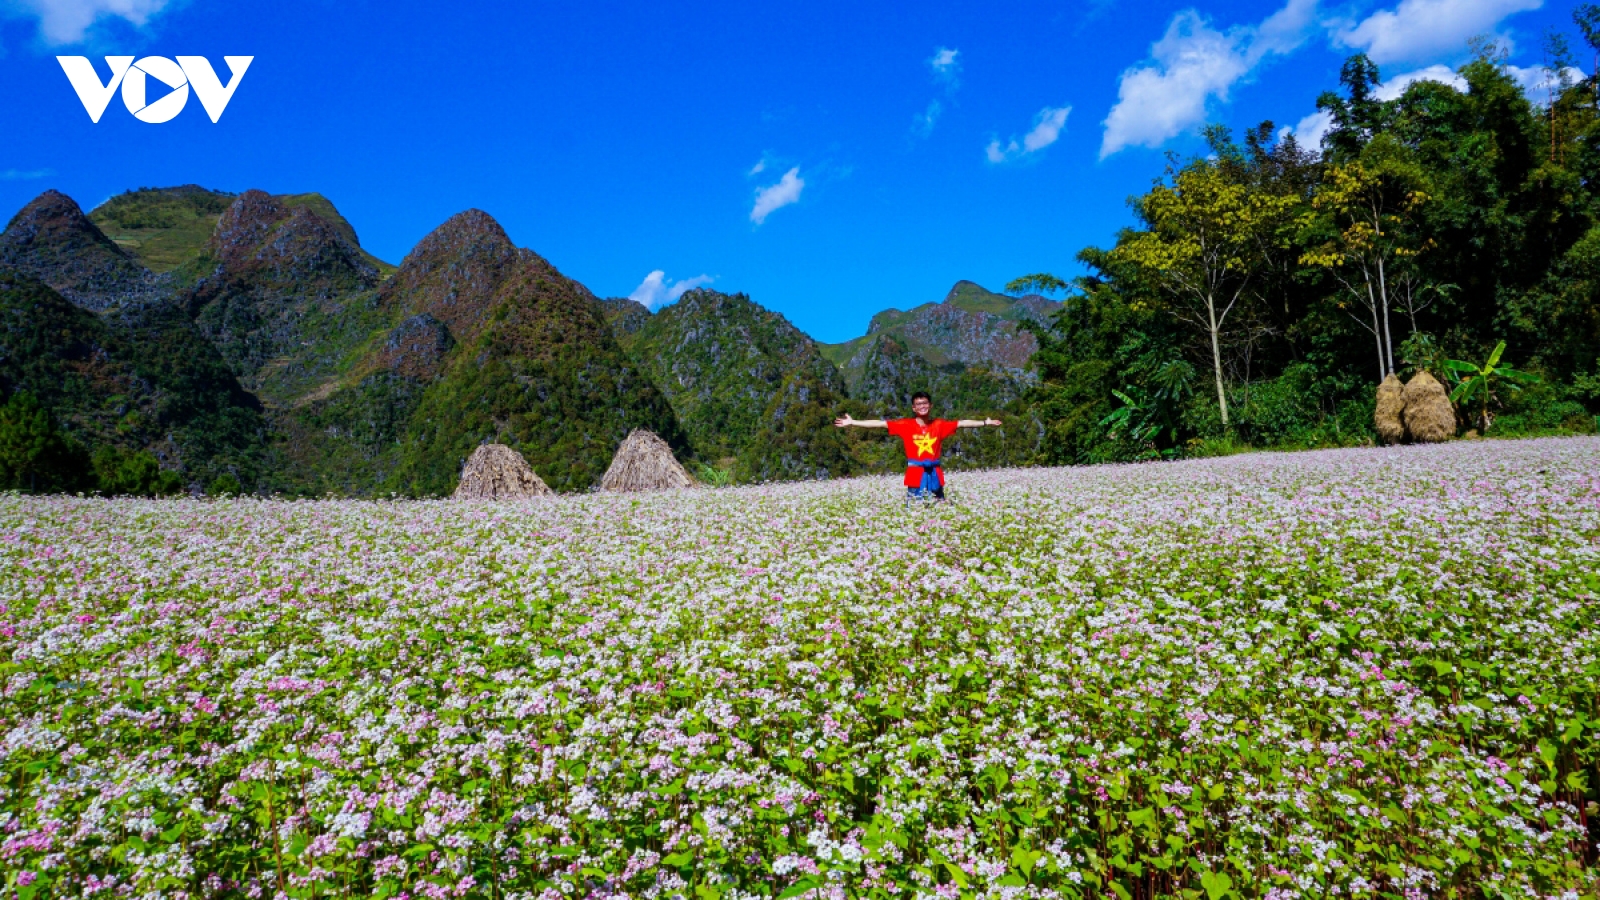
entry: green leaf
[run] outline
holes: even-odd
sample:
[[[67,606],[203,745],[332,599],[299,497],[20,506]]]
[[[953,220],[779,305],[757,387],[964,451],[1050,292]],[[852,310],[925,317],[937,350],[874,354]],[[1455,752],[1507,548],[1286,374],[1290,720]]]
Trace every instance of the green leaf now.
[[[671,867],[676,868],[691,864],[694,860],[694,856],[692,852],[681,852],[668,855],[662,859],[662,864]]]
[[[1208,871],[1201,875],[1200,881],[1210,900],[1219,900],[1231,890],[1233,884],[1230,877],[1225,873]]]
[[[952,862],[945,861],[944,865],[950,873],[954,881],[958,886],[965,887],[968,885],[968,879],[966,873],[958,866]]]
[[[1038,861],[1044,855],[1042,851],[1028,849],[1019,845],[1013,848],[1012,857],[1012,862],[1026,877],[1031,879],[1032,872]]]
[[[815,876],[809,876],[802,879],[778,895],[777,900],[786,900],[812,890],[821,885],[821,879]]]
[[[1109,885],[1110,889],[1115,893],[1120,900],[1132,900],[1130,892],[1119,883],[1113,880]]]
[[[1541,758],[1547,766],[1553,771],[1555,770],[1555,764],[1558,752],[1556,746],[1547,739],[1541,739],[1538,743],[1538,751]]]

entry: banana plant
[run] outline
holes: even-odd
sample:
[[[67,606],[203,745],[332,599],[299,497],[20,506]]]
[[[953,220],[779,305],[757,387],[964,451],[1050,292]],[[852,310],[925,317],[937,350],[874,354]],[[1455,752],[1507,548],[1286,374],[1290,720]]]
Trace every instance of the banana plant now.
[[[1489,404],[1498,381],[1503,381],[1506,389],[1513,392],[1521,390],[1522,385],[1539,383],[1539,378],[1533,374],[1517,371],[1508,364],[1501,364],[1500,360],[1507,344],[1502,340],[1497,345],[1484,364],[1480,366],[1461,360],[1446,360],[1443,365],[1460,380],[1450,395],[1450,400],[1459,405],[1477,400],[1481,403],[1479,421],[1481,432],[1486,434],[1491,424]]]
[[[1148,397],[1138,401],[1128,393],[1113,389],[1112,394],[1124,404],[1100,420],[1100,425],[1107,428],[1113,439],[1118,432],[1126,432],[1130,438],[1139,443],[1148,443],[1160,432],[1160,424],[1150,422],[1156,409]],[[1130,391],[1143,394],[1138,388],[1130,387]]]

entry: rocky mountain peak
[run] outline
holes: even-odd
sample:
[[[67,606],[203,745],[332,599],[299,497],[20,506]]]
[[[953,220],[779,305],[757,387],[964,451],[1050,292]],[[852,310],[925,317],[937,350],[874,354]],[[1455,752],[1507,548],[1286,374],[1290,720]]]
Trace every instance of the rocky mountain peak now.
[[[290,206],[277,197],[252,188],[237,197],[221,215],[207,247],[224,277],[231,280],[246,277],[310,287],[319,292],[334,283],[345,289],[364,289],[377,284],[378,272],[338,227],[304,205]]]
[[[402,269],[424,267],[437,262],[454,262],[470,260],[486,263],[500,262],[509,263],[518,258],[519,252],[502,227],[492,216],[478,209],[469,209],[452,216],[423,238],[402,261]]]
[[[72,198],[50,189],[22,208],[0,236],[0,264],[37,278],[79,306],[94,311],[127,304],[139,304],[155,300],[161,295],[155,277],[118,247],[85,214]]]
[[[644,305],[630,298],[606,298],[599,301],[602,315],[620,340],[637,332],[648,323],[652,314]]]
[[[958,280],[947,293],[942,303],[951,303],[974,293],[988,293],[988,291],[977,284],[968,280]]]
[[[469,342],[479,329],[501,286],[521,268],[543,262],[534,253],[515,247],[499,223],[482,210],[470,209],[451,217],[420,241],[381,290],[382,302],[412,314],[425,313],[444,323],[460,342]]]

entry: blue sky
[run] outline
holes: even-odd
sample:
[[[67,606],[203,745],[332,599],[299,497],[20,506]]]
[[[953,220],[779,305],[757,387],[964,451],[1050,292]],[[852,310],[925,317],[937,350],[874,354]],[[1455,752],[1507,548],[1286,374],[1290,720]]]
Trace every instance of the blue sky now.
[[[47,187],[64,191],[88,209],[126,188],[196,183],[221,190],[325,193],[354,225],[366,248],[393,263],[449,215],[474,206],[494,215],[511,236],[599,294],[668,302],[687,284],[744,292],[825,342],[861,335],[874,311],[938,300],[960,278],[999,290],[1008,279],[1042,270],[1070,276],[1079,248],[1110,243],[1130,218],[1125,201],[1161,174],[1165,152],[1199,153],[1198,128],[1212,120],[1241,130],[1266,118],[1315,137],[1315,96],[1336,86],[1339,63],[1356,49],[1371,52],[1392,85],[1418,75],[1448,79],[1476,33],[1500,37],[1519,76],[1536,81],[1544,29],[1558,27],[1578,46],[1569,5],[1529,0],[1296,0],[1264,2],[913,3],[809,2],[803,4],[223,2],[219,0],[0,0],[0,209],[6,217]],[[193,97],[171,122],[139,122],[116,96],[93,124],[55,56],[88,55],[107,79],[105,56],[206,56],[226,83],[225,55],[255,57],[216,124]]]

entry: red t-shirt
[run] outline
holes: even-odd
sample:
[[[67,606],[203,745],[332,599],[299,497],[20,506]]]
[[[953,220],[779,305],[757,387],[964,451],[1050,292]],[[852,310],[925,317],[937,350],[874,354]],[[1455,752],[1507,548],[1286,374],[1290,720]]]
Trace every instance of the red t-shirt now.
[[[959,430],[956,421],[936,419],[923,426],[914,418],[904,418],[886,422],[889,434],[901,437],[904,442],[906,458],[911,461],[940,459],[942,440]],[[922,481],[924,469],[909,465],[904,480],[906,487],[919,487]],[[941,466],[936,471],[940,486],[945,483]]]

